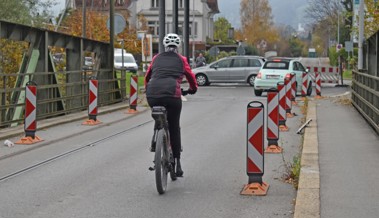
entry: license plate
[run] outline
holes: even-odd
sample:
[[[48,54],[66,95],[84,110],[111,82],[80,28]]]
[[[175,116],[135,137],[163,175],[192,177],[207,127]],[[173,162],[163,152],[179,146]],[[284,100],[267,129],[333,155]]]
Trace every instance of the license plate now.
[[[281,77],[278,75],[266,75],[266,78],[269,79],[278,79]]]

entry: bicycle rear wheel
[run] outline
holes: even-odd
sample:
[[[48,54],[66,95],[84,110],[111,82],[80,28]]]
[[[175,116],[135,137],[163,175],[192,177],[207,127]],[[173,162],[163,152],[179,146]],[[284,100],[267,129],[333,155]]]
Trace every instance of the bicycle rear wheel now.
[[[167,188],[167,177],[169,169],[168,167],[169,161],[169,157],[167,147],[167,135],[166,135],[164,130],[162,129],[158,131],[157,136],[155,155],[155,169],[156,187],[159,194],[164,194]]]

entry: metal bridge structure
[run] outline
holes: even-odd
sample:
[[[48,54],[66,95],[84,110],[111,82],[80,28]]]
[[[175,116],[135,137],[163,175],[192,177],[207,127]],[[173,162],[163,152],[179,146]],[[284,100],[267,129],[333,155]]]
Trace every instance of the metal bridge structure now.
[[[0,39],[6,39],[14,41],[25,42],[28,44],[28,49],[23,56],[18,72],[4,72],[0,67],[0,127],[6,127],[13,126],[23,123],[23,116],[25,92],[25,86],[27,82],[32,81],[37,84],[37,119],[43,119],[55,116],[63,115],[74,112],[85,110],[88,104],[88,79],[94,77],[98,78],[99,84],[98,105],[106,105],[121,102],[125,93],[125,78],[121,79],[122,76],[117,76],[113,69],[113,62],[111,53],[113,50],[109,43],[102,42],[60,33],[58,32],[12,23],[4,21],[0,21]],[[66,68],[63,70],[57,70],[50,50],[53,47],[58,47],[64,49],[66,56]],[[90,69],[83,69],[85,52],[90,52],[94,58],[95,65]],[[12,88],[9,84],[15,84]]]
[[[379,67],[378,62],[379,58],[378,54],[379,50],[379,31],[369,38],[366,42],[364,46],[364,58],[363,66],[364,70],[354,71],[353,70],[352,90],[352,104],[376,131],[379,135]]]

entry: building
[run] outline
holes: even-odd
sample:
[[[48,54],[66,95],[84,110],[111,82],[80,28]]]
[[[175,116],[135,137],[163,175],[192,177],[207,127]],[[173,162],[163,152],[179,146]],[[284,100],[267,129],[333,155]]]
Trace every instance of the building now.
[[[159,35],[159,2],[162,0],[115,0],[115,11],[127,16],[128,23],[129,27],[136,28],[137,31],[142,30],[143,26],[147,25],[147,33],[153,35],[153,42],[158,43]],[[194,0],[190,2],[190,38],[190,46],[195,45],[197,50],[205,50],[205,45],[207,40],[213,40],[214,22],[214,16],[219,12],[217,0]],[[165,0],[166,12],[166,33],[171,32],[172,31],[173,1],[178,1],[178,34],[181,35],[182,33],[184,18],[184,0]],[[84,0],[86,3],[87,10],[109,11],[109,4],[110,0]],[[66,4],[68,3],[69,7],[76,8],[82,7],[82,0],[66,0]],[[147,23],[142,23],[141,20],[143,20]]]

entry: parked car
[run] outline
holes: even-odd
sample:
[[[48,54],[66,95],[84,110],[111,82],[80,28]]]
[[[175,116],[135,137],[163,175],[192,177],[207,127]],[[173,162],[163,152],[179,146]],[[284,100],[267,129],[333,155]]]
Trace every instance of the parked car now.
[[[134,57],[131,53],[127,53],[125,49],[123,52],[123,55],[122,53],[122,49],[115,49],[114,56],[114,65],[115,69],[120,70],[124,67],[124,70],[130,71],[131,72],[136,73],[138,69],[138,66]],[[122,54],[123,56],[124,61],[122,63]]]
[[[264,63],[265,59],[263,57],[255,56],[250,56],[247,55],[243,56],[232,56],[223,58],[217,61],[211,63],[205,66],[199,67],[192,70],[195,74],[198,85],[201,86],[209,85],[212,83],[231,83],[240,82],[247,83],[253,86],[255,78],[259,70]]]
[[[255,80],[254,87],[254,92],[256,96],[261,96],[263,91],[264,92],[272,88],[276,88],[278,82],[284,82],[285,77],[290,76],[291,72],[296,74],[296,82],[297,92],[301,92],[302,88],[302,76],[303,72],[308,73],[308,69],[305,68],[299,61],[295,59],[281,58],[274,58],[276,59],[267,60],[262,67],[259,72]],[[311,79],[308,79],[308,85],[307,94],[309,97],[312,93],[312,83]]]

